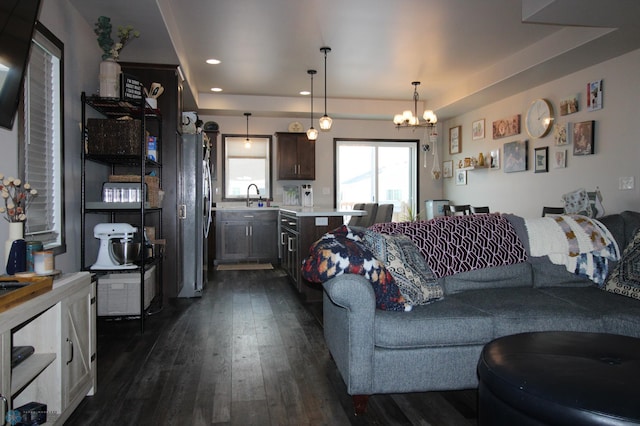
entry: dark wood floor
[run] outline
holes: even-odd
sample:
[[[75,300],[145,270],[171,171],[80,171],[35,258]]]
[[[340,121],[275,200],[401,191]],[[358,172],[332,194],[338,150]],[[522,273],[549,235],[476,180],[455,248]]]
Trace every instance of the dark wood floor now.
[[[370,398],[367,414],[357,417],[353,415],[351,400],[324,343],[321,324],[317,316],[318,308],[301,303],[282,271],[210,271],[210,282],[200,299],[173,299],[162,311],[148,318],[145,332],[141,335],[138,321],[98,321],[98,387],[96,395],[85,399],[66,424],[71,425],[398,425],[476,425],[476,391],[418,393],[391,395],[375,395]]]

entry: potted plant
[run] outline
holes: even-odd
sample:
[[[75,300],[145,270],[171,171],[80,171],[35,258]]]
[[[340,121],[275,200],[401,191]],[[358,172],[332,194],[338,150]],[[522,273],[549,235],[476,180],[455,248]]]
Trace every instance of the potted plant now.
[[[120,76],[121,70],[120,66],[117,62],[120,53],[125,46],[135,38],[139,37],[140,33],[130,25],[124,26],[119,26],[117,32],[118,42],[114,41],[111,35],[112,31],[112,26],[110,18],[105,16],[100,16],[95,24],[94,32],[97,36],[98,43],[103,52],[100,67],[100,96],[110,98],[119,98],[120,94]]]

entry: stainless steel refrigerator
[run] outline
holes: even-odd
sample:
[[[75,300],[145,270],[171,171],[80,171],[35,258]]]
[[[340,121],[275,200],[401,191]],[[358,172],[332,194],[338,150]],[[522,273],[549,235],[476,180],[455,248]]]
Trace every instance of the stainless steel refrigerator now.
[[[178,187],[180,192],[178,196],[178,235],[179,239],[178,252],[182,272],[178,274],[179,280],[178,287],[179,291],[178,296],[188,298],[201,296],[207,282],[207,238],[212,219],[211,210],[212,193],[210,159],[210,142],[206,134],[183,134],[180,140],[180,146],[178,150],[180,168],[179,172],[180,180]]]

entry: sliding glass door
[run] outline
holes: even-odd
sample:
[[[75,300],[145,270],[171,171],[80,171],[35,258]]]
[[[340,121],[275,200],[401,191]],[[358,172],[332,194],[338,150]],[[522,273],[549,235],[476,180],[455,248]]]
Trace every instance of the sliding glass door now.
[[[346,209],[352,208],[355,203],[363,203],[394,204],[394,220],[398,220],[412,212],[416,212],[417,194],[417,153],[418,141],[364,140],[342,140],[336,139],[335,144],[336,172],[336,207]]]

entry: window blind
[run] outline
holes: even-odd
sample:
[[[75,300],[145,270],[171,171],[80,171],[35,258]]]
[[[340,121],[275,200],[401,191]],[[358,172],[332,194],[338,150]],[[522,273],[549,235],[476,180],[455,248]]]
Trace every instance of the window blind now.
[[[60,99],[59,88],[59,59],[50,49],[46,39],[35,37],[32,47],[27,77],[25,79],[25,152],[24,179],[38,191],[38,196],[34,198],[27,210],[27,220],[25,224],[25,235],[43,242],[45,248],[60,244],[60,225],[57,221],[59,217],[56,213],[56,208],[61,202],[59,195],[61,191],[61,171],[56,169],[56,165],[62,163],[56,157],[60,151],[56,146],[60,143],[60,115],[58,99]]]

